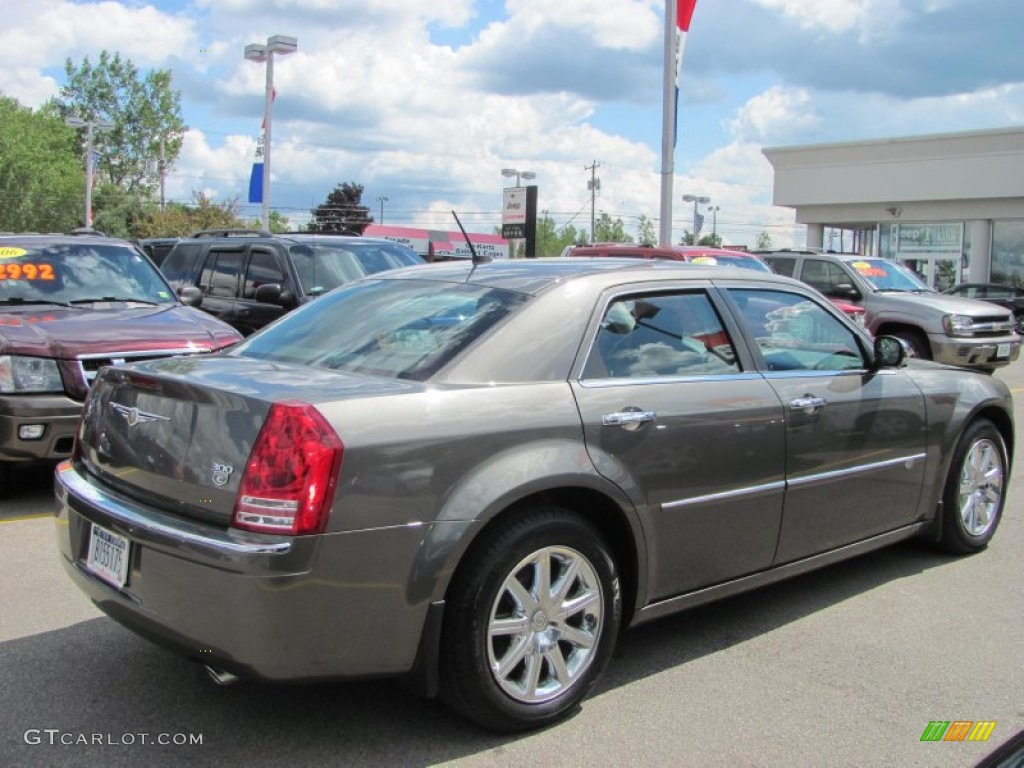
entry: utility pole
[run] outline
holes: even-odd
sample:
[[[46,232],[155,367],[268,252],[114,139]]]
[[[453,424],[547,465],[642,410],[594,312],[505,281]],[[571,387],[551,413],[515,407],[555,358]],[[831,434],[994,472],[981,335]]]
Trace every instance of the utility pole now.
[[[160,179],[160,209],[162,213],[165,209],[165,178],[166,172],[165,149],[165,138],[161,133],[159,147],[159,156],[158,167]]]
[[[383,225],[384,223],[384,204],[390,200],[387,196],[380,196],[376,198],[380,205],[380,224]]]
[[[595,231],[596,227],[595,208],[595,201],[596,193],[600,188],[600,179],[596,177],[596,169],[601,166],[595,159],[591,166],[585,166],[585,170],[591,170],[591,178],[587,185],[591,193],[591,224],[590,237],[591,243],[596,242]]]

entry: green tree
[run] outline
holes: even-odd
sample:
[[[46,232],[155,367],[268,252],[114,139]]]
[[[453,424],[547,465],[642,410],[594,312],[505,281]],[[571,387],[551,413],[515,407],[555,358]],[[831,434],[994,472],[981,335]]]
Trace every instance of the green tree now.
[[[106,180],[95,187],[92,195],[93,217],[93,228],[109,236],[127,238],[138,236],[137,231],[138,225],[155,205],[143,196],[129,192]]]
[[[94,66],[87,55],[77,68],[69,58],[65,63],[66,81],[55,101],[62,117],[75,116],[85,120],[109,120],[115,125],[110,132],[95,132],[93,138],[94,149],[98,154],[97,168],[101,175],[114,184],[129,192],[151,191],[158,185],[160,174],[161,142],[165,167],[173,163],[180,152],[185,126],[182,117],[179,91],[173,90],[170,70],[152,70],[142,77],[132,61],[103,50]]]
[[[773,248],[773,241],[771,236],[766,230],[757,235],[755,249],[760,250],[769,250]]]
[[[578,242],[579,234],[574,226],[567,225],[559,230],[554,220],[546,211],[537,219],[537,230],[536,253],[537,257],[558,257],[565,248]]]
[[[337,184],[335,189],[328,194],[325,202],[311,210],[312,217],[307,226],[308,232],[361,235],[368,225],[375,221],[369,214],[369,208],[361,203],[364,187],[353,182]]]
[[[638,228],[637,241],[639,244],[652,246],[658,244],[658,234],[655,228],[653,221],[645,215],[641,214],[638,221]]]
[[[0,231],[66,231],[83,224],[84,177],[79,165],[79,158],[74,131],[66,126],[54,109],[45,107],[36,111],[20,105],[16,99],[0,95]]]
[[[602,212],[595,222],[594,242],[605,242],[628,243],[634,242],[632,238],[626,232],[622,219],[618,218],[613,221],[610,215],[606,212]]]
[[[273,233],[281,233],[293,231],[290,221],[287,216],[276,210],[270,210],[269,215],[269,231]],[[247,225],[251,228],[258,229],[262,227],[262,223],[260,219],[250,219]]]
[[[192,191],[192,204],[168,203],[162,211],[152,205],[145,217],[135,223],[132,233],[137,237],[186,237],[201,229],[243,228],[247,224],[240,218],[238,198],[234,198],[223,203],[216,203],[201,192]]]
[[[722,239],[720,235],[714,234],[703,235],[697,242],[697,245],[717,248],[721,247]],[[679,243],[681,245],[693,245],[693,233],[685,229]]]

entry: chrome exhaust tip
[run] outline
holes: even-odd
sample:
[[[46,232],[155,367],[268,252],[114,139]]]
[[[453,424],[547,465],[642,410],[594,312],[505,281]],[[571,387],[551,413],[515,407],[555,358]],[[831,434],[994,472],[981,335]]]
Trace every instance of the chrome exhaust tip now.
[[[215,668],[209,665],[204,665],[205,670],[214,683],[220,686],[230,686],[239,682],[240,678],[233,674],[220,669]]]

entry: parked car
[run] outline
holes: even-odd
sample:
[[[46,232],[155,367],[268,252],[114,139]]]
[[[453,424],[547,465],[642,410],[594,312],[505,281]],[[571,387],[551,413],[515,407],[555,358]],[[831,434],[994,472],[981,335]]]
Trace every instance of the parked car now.
[[[1012,313],[989,303],[937,293],[926,285],[913,271],[894,260],[857,255],[785,250],[757,252],[779,273],[797,278],[831,297],[864,307],[866,328],[874,335],[894,335],[904,342],[913,356],[989,371],[1005,366],[1019,357],[1021,338],[1016,332]]]
[[[682,261],[706,265],[732,266],[770,273],[772,269],[758,256],[749,252],[717,248],[706,246],[660,246],[625,243],[598,243],[596,244],[571,246],[563,251],[564,257],[602,257],[660,259]]]
[[[247,335],[338,286],[379,271],[424,263],[424,259],[407,247],[381,238],[308,234],[275,235],[261,230],[229,229],[204,231],[177,243],[161,265],[163,273],[178,293],[189,287],[199,288],[202,296],[200,307]]]
[[[950,295],[987,301],[1012,310],[1018,335],[1024,333],[1024,289],[1017,287],[998,284],[984,283],[965,283],[948,289],[943,292]]]
[[[650,260],[571,258],[431,265],[381,273],[341,287],[219,355],[103,369],[90,395],[74,457],[57,469],[57,532],[62,563],[79,588],[116,621],[210,667],[217,680],[282,681],[397,676],[487,728],[509,731],[545,726],[567,715],[592,689],[612,655],[618,630],[912,537],[922,537],[953,553],[977,553],[992,539],[1003,511],[1014,439],[1011,396],[1004,381],[982,373],[905,358],[904,346],[891,336],[872,339],[812,288],[776,274]]]
[[[219,350],[241,339],[233,329],[180,301],[154,266],[130,242],[93,235],[0,235],[0,495],[12,489],[14,468],[32,462],[56,461],[71,455],[75,431],[88,388],[100,367],[135,360]],[[199,298],[186,294],[184,302]]]
[[[139,239],[136,243],[141,250],[159,267],[178,241],[181,239],[177,237],[166,237],[164,238],[147,238]]]
[[[573,246],[563,251],[566,257],[616,257],[676,260],[695,264],[729,266],[751,269],[763,272],[773,272],[772,267],[758,255],[748,252],[702,246],[670,246],[666,247],[616,243],[601,243],[593,245]],[[864,307],[832,297],[833,303],[855,322],[863,326],[865,314]]]

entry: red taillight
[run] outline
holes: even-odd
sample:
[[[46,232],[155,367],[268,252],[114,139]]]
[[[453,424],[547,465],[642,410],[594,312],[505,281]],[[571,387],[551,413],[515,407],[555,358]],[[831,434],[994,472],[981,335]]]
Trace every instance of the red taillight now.
[[[274,403],[254,445],[241,480],[232,523],[233,527],[262,532],[298,535],[321,532],[324,528],[334,493],[343,454],[343,444],[335,432],[312,405],[301,403]]]

